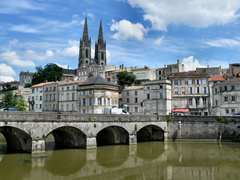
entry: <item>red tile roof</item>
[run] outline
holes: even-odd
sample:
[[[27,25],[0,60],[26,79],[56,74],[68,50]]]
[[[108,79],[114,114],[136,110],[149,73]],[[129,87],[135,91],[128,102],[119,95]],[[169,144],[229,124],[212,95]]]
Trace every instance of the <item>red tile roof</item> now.
[[[222,76],[224,75],[211,75],[210,77],[210,81],[225,81],[226,79]]]

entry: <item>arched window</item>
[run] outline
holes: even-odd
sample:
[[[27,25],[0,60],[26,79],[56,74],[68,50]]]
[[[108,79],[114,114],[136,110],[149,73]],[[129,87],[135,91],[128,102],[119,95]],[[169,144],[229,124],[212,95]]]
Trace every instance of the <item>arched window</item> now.
[[[86,49],[86,57],[88,57],[88,49]]]
[[[105,53],[101,52],[101,57],[102,61],[104,58],[104,54]]]

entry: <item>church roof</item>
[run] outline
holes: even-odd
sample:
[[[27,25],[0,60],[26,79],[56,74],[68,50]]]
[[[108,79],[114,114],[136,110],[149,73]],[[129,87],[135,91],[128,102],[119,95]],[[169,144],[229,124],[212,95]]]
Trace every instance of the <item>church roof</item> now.
[[[109,81],[101,77],[92,77],[90,78],[89,78],[84,82],[81,84],[80,85],[80,86],[93,85],[97,84],[100,85],[105,85],[118,86],[117,84],[109,82]]]

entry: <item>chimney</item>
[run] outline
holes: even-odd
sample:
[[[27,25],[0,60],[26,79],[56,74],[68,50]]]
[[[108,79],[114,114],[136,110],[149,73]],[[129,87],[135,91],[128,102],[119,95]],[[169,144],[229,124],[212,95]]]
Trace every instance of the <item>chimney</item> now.
[[[67,82],[70,82],[70,78],[68,76],[67,78]]]
[[[124,69],[124,64],[122,64],[122,69]]]
[[[122,66],[120,64],[119,68],[122,69]]]

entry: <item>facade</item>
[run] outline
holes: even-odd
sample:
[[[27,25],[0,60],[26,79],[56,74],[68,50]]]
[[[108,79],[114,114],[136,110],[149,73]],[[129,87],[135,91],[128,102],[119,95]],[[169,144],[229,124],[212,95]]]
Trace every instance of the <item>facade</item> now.
[[[132,112],[134,114],[144,114],[143,102],[144,100],[144,90],[142,86],[129,86],[131,87],[126,87],[122,92],[122,103],[123,107],[127,109],[128,112]]]
[[[32,83],[32,79],[35,73],[30,72],[26,71],[28,72],[21,71],[19,75],[19,86],[22,86],[23,87],[27,84],[31,84]]]
[[[182,113],[192,115],[209,115],[209,91],[208,84],[210,76],[205,72],[207,71],[190,71],[186,72],[174,73],[170,76],[170,80],[172,81],[172,113]]]
[[[151,114],[160,115],[168,115],[171,113],[172,107],[171,85],[171,81],[167,80],[154,80],[152,81],[145,82],[143,83],[144,93],[144,98],[143,102],[144,114],[146,114],[153,115]]]
[[[173,73],[180,72],[184,72],[184,64],[183,64],[178,60],[177,59],[177,63],[174,64],[164,65],[164,68],[160,68],[156,69],[156,79],[159,80],[164,79],[168,79],[171,74]]]
[[[81,81],[69,81],[65,82],[63,81],[50,83],[43,86],[44,93],[43,94],[43,111],[52,112],[78,112],[78,105],[77,88],[80,83],[84,82],[84,80],[79,80]]]
[[[218,116],[227,116],[240,112],[240,78],[236,78],[234,79],[228,80],[221,83],[217,83],[212,86],[213,96],[212,95],[213,101],[213,108],[212,106],[213,115]]]
[[[105,74],[105,66],[107,62],[106,57],[106,42],[103,38],[102,21],[100,21],[99,33],[97,42],[95,44],[95,55],[93,60],[91,57],[91,37],[90,39],[88,33],[87,16],[85,19],[85,23],[84,27],[83,36],[80,40],[79,56],[79,60],[77,72],[77,75],[80,76],[80,80],[86,80],[89,74],[89,72],[93,72],[94,76],[102,75],[103,77]]]
[[[78,105],[80,114],[81,113],[100,114],[104,114],[105,107],[106,108],[110,108],[117,107],[118,109],[118,100],[119,96],[118,89],[118,85],[111,83],[105,79],[101,77],[93,77],[88,79],[84,82],[78,86],[78,93],[79,103]]]
[[[141,86],[143,82],[144,82],[156,79],[156,74],[154,69],[150,69],[150,68],[146,66],[143,68],[137,68],[137,67],[132,69],[132,75],[133,73],[136,77],[136,82],[133,84],[136,86]]]
[[[208,67],[200,68],[196,68],[196,71],[206,71],[208,75],[222,75],[223,73],[220,65],[220,67],[212,67],[206,66]]]
[[[29,111],[40,112],[42,112],[43,106],[43,86],[47,84],[51,83],[53,82],[50,82],[46,83],[41,83],[30,87],[30,95],[28,100],[29,104]]]
[[[16,87],[17,90],[19,87],[19,81],[12,81],[10,82],[1,82],[0,85],[0,91],[2,91],[9,88],[10,87]]]
[[[240,63],[231,63],[233,64],[229,64],[230,75],[231,74],[232,74],[236,76],[238,76],[236,75],[240,73]]]

